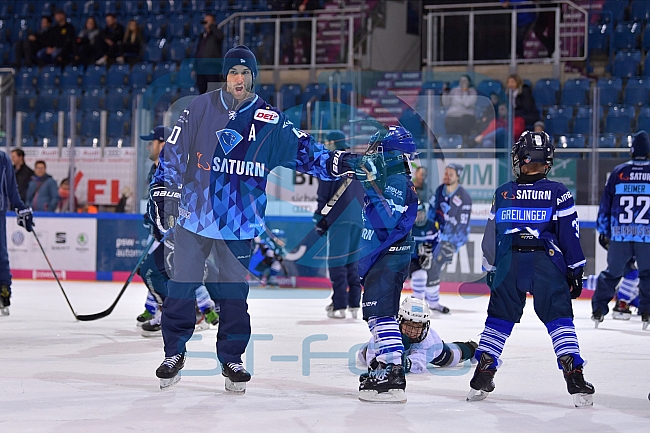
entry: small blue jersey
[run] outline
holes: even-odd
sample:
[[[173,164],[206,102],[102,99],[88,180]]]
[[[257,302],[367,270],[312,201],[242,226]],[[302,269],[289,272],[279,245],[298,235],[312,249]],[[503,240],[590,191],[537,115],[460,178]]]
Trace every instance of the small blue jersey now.
[[[8,211],[17,209],[21,210],[26,207],[19,195],[15,176],[15,172],[11,161],[8,155],[4,152],[0,150],[0,213],[5,213]]]
[[[464,188],[460,186],[452,193],[448,195],[445,184],[438,187],[429,202],[428,220],[429,219],[439,222],[440,232],[440,242],[448,242],[458,248],[467,242],[470,229],[469,225],[470,221],[472,200],[470,196]]]
[[[320,144],[316,143],[310,135],[296,128],[286,116],[256,95],[238,104],[239,108],[229,109],[233,104],[232,95],[219,89],[196,97],[179,118],[161,153],[159,165],[152,183],[182,187],[178,224],[189,231],[208,238],[230,240],[251,239],[264,232],[264,216],[267,203],[266,186],[269,174],[275,167],[282,166],[311,174],[324,180],[335,180],[327,172],[327,162],[331,153]]]
[[[586,261],[580,245],[578,216],[572,195],[563,184],[546,179],[542,179],[530,184],[519,184],[513,181],[503,184],[496,190],[482,243],[483,255],[483,267],[490,272],[503,256],[512,249],[514,234],[527,233],[537,239],[555,265],[565,274],[568,268],[576,268],[584,265]]]
[[[612,240],[620,242],[635,242],[650,243],[650,161],[642,160],[632,160],[615,167],[608,179],[601,199],[598,213],[597,228],[598,232],[604,234]]]
[[[412,232],[413,239],[416,244],[413,252],[412,253],[412,258],[418,258],[418,249],[419,245],[424,243],[428,243],[432,245],[432,251],[436,251],[435,250],[439,242],[439,235],[440,233],[435,221],[427,219],[425,224],[419,227],[416,223],[413,227]]]

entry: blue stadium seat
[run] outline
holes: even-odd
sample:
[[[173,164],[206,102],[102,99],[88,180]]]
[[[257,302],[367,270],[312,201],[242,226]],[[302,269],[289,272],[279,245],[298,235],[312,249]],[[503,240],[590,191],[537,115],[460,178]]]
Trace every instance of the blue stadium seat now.
[[[144,60],[147,62],[161,62],[163,57],[163,50],[165,46],[166,40],[164,39],[150,39],[147,44],[146,49],[144,55]]]
[[[445,85],[445,81],[424,81],[420,93],[420,95],[426,95],[429,89],[433,90],[435,95],[441,95],[443,91]]]
[[[37,146],[36,141],[33,136],[29,135],[27,136],[23,135],[22,140],[21,147],[33,147]]]
[[[152,84],[157,83],[155,84],[168,86],[174,83],[175,79],[176,64],[173,62],[161,62],[156,64],[153,70],[152,80]]]
[[[17,117],[18,122],[20,122],[22,127],[22,132],[23,136],[29,135],[33,135],[34,130],[36,121],[36,114],[33,110],[29,112],[23,112]],[[14,125],[14,131],[16,131],[16,125]]]
[[[129,136],[130,132],[130,111],[117,110],[109,114],[107,124],[107,135],[112,138],[116,138],[120,137]]]
[[[585,136],[580,134],[575,134],[573,135],[564,135],[559,138],[556,142],[556,148],[563,149],[585,149],[585,145],[586,141]],[[562,159],[573,158],[578,158],[585,153],[561,152],[557,152],[555,155],[556,158]]]
[[[63,10],[66,14],[67,17],[76,17],[80,16],[83,12],[83,4],[79,2],[75,1],[68,0],[63,3]]]
[[[640,111],[639,115],[637,119],[637,131],[644,130],[647,132],[650,131],[650,107],[642,107]]]
[[[92,87],[98,87],[103,85],[104,77],[106,73],[106,69],[104,66],[96,65],[90,65],[84,73],[83,78],[83,88]]]
[[[634,79],[629,79],[626,85],[624,95],[624,104],[629,105],[641,106],[649,104],[650,80],[641,78],[636,78]]]
[[[122,110],[130,108],[130,93],[128,87],[113,87],[107,93],[104,99],[104,108],[110,112],[117,110]]]
[[[182,88],[187,87],[192,87],[196,84],[195,73],[195,66],[194,59],[189,58],[182,61],[178,70],[176,77],[176,84]]]
[[[30,19],[23,17],[15,20],[12,26],[10,26],[10,33],[9,37],[11,41],[16,41],[25,39],[28,35],[29,30],[30,26]]]
[[[503,99],[505,95],[502,83],[497,80],[483,80],[477,85],[476,89],[479,94],[490,98],[490,94],[494,93],[499,96],[499,98]]]
[[[598,138],[598,147],[601,148],[615,148],[616,146],[616,136],[613,134],[601,134]]]
[[[129,84],[131,87],[138,88],[146,87],[149,84],[151,76],[153,75],[153,65],[150,63],[146,63],[142,62],[134,65],[130,73],[129,78]]]
[[[41,70],[40,74],[38,74],[37,83],[38,88],[40,89],[57,87],[58,83],[57,82],[60,75],[60,69],[52,66],[53,67],[46,67]]]
[[[280,99],[281,105],[282,110],[286,110],[293,107],[298,103],[298,99],[302,91],[302,90],[299,84],[291,84],[287,83],[282,86],[279,91],[280,95]]]
[[[602,17],[604,22],[612,22],[616,23],[623,20],[625,16],[625,9],[628,5],[628,1],[612,0],[606,0],[602,8],[603,12]]]
[[[545,120],[545,131],[552,136],[565,135],[569,133],[569,122],[573,114],[567,111],[569,110],[562,107],[549,107]]]
[[[184,38],[189,36],[189,28],[191,21],[190,16],[181,14],[173,14],[169,19],[168,23],[167,34],[167,38]]]
[[[98,17],[102,13],[100,1],[89,0],[84,3],[83,8],[83,17]]]
[[[58,89],[50,89],[41,90],[36,100],[36,107],[38,111],[58,111],[58,100],[60,97]]]
[[[80,106],[80,110],[88,112],[93,111],[99,111],[103,109],[103,100],[105,93],[102,88],[94,88],[91,90],[85,92],[83,96],[81,96]]]
[[[88,112],[83,112],[80,132],[82,136],[87,137],[99,137],[100,133],[100,111],[90,111]]]
[[[647,52],[650,48],[650,27],[646,27],[643,33],[642,42],[642,46],[643,50]]]
[[[126,11],[127,16],[145,16],[149,14],[150,10],[150,6],[148,1],[142,0],[129,0],[125,1]]]
[[[106,74],[106,87],[117,87],[126,85],[129,73],[129,65],[112,64]]]
[[[631,50],[637,48],[637,38],[641,31],[641,24],[634,22],[622,22],[617,24],[614,30],[614,50]]]
[[[561,101],[562,105],[583,105],[587,104],[588,98],[589,84],[590,86],[589,80],[583,79],[573,79],[565,82],[561,95]]]
[[[57,113],[53,111],[41,111],[37,120],[34,131],[34,135],[38,137],[47,137],[56,136],[57,121],[58,117]]]
[[[615,78],[599,78],[597,82],[597,86],[600,90],[600,94],[599,99],[600,105],[607,106],[619,105],[620,94],[622,89],[622,82],[621,78]]]
[[[187,38],[181,39],[173,39],[169,45],[167,56],[168,60],[176,62],[180,62],[187,58],[191,43],[191,39]]]
[[[78,88],[80,85],[80,78],[83,73],[83,69],[79,67],[75,66],[67,66],[63,71],[60,77],[59,82],[59,86],[63,88],[72,88],[70,87]]]
[[[141,25],[143,32],[143,37],[147,40],[151,40],[153,39],[158,40],[162,39],[167,38],[167,17],[163,15],[149,15],[146,19]]]
[[[38,74],[38,68],[34,67],[29,67],[27,68],[22,68],[15,76],[15,86],[19,89],[34,88]]]
[[[631,51],[618,51],[615,56],[614,61],[613,70],[612,72],[615,77],[628,78],[633,77],[638,75],[638,68],[641,62],[641,52],[637,50]]]
[[[171,11],[172,13],[172,8],[167,0],[157,0],[151,2],[151,13],[154,14],[164,14],[169,15]]]
[[[301,123],[301,120],[303,116],[304,107],[300,105],[296,105],[294,104],[288,108],[282,109],[288,119],[297,127],[300,127]]]
[[[457,153],[453,152],[447,152],[449,151],[462,148],[463,146],[463,139],[461,135],[449,134],[451,135],[437,135],[438,143],[441,149],[445,150],[444,155],[447,157],[454,157],[458,155]]]
[[[195,87],[187,87],[185,88],[181,88],[179,92],[178,99],[188,96],[195,96],[199,94],[197,88]]]
[[[573,124],[573,134],[577,134],[590,135],[591,133],[592,123],[591,123],[593,111],[591,107],[582,106],[578,108]],[[602,120],[604,110],[601,105],[598,110],[600,111],[599,116]]]
[[[341,82],[340,98],[339,102],[346,105],[350,105],[350,94],[354,89],[353,83],[349,82]],[[334,82],[333,87],[333,96],[335,100],[339,97],[338,88],[338,84]],[[324,100],[330,100],[330,94],[329,89],[326,89]]]
[[[126,136],[121,137],[109,138],[107,145],[111,147],[119,147],[117,148],[126,147],[131,147],[131,141],[130,137]]]
[[[36,91],[33,89],[18,89],[15,99],[15,110],[22,112],[28,112],[34,110],[36,105]]]
[[[276,90],[274,84],[256,84],[256,93],[265,101],[275,107],[275,96]]]
[[[427,136],[423,122],[419,114],[414,110],[410,108],[406,108],[399,119],[400,124],[410,131],[415,139],[418,140]]]
[[[650,16],[650,2],[646,1],[641,1],[637,0],[632,2],[631,7],[630,14],[632,19],[636,22],[642,23],[647,21]]]
[[[602,132],[614,134],[624,134],[631,131],[631,123],[634,117],[634,112],[630,113],[630,111],[627,107],[615,106],[611,107],[606,117],[605,127]]]
[[[611,25],[607,24],[594,24],[588,26],[588,44],[590,53],[594,51],[601,52],[607,51],[609,38],[611,33]]]
[[[82,95],[82,92],[80,88],[76,88],[70,87],[72,88],[68,88],[62,89],[61,95],[58,102],[58,108],[60,111],[64,111],[68,112],[70,109],[70,102],[71,96],[76,96],[76,103],[75,108],[78,108],[80,103],[80,99]]]
[[[314,101],[321,101],[324,99],[326,88],[324,85],[317,83],[311,83],[307,84],[300,97],[300,104],[307,104],[307,102],[311,100]]]
[[[537,107],[546,107],[556,105],[558,99],[560,88],[560,81],[556,79],[540,79],[535,84],[532,90]]]

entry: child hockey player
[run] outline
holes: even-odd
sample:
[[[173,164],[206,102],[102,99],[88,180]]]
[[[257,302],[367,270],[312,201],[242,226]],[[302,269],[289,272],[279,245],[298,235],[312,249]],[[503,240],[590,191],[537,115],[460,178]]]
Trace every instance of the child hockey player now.
[[[580,245],[578,218],[572,195],[563,184],[545,179],[553,164],[554,148],[547,134],[525,131],[512,148],[512,164],[515,180],[502,185],[496,190],[482,243],[484,268],[489,272],[487,280],[491,290],[485,326],[475,356],[478,363],[471,382],[467,401],[483,400],[495,387],[493,378],[501,362],[500,358],[507,338],[522,315],[527,293],[533,295],[536,314],[545,325],[552,340],[559,368],[563,371],[569,393],[573,395],[575,407],[593,405],[592,395],[596,389],[583,378],[583,366],[585,362],[581,356],[574,325],[571,300],[580,296],[585,259]]]
[[[256,237],[256,244],[249,266],[249,271],[255,276],[260,278],[262,285],[266,285],[278,288],[277,275],[283,273],[286,275],[286,271],[282,262],[286,252],[284,248],[285,243],[285,231],[278,229],[271,229],[271,234],[263,233],[258,242]]]
[[[413,297],[407,297],[402,301],[398,315],[398,321],[404,347],[404,354],[402,364],[405,373],[426,373],[428,363],[438,367],[453,367],[466,360],[473,358],[477,345],[474,341],[445,343],[435,331],[430,328],[430,318],[431,312],[424,300]],[[375,349],[376,345],[373,336],[368,343],[357,354],[359,360],[362,364],[370,366],[370,363],[375,356]]]
[[[413,297],[424,300],[427,281],[427,272],[431,267],[433,259],[433,254],[439,242],[439,223],[429,218],[425,202],[419,201],[417,214],[412,233],[413,239],[416,245],[412,254],[409,272],[413,293]]]

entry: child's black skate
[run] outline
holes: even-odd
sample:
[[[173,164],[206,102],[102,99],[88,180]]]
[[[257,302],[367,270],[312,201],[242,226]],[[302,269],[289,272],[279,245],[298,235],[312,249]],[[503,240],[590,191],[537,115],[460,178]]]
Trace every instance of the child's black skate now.
[[[185,356],[184,352],[170,357],[166,357],[165,359],[156,371],[156,375],[160,380],[160,389],[162,390],[168,388],[177,383],[181,378],[180,371],[184,366]]]
[[[559,358],[560,365],[562,365],[564,377],[567,383],[567,391],[573,396],[574,404],[577,407],[593,406],[593,399],[592,394],[596,393],[593,385],[584,379],[582,365],[574,368],[574,359],[572,355],[565,355]]]
[[[376,403],[406,403],[407,399],[405,393],[406,383],[404,370],[401,365],[391,364],[387,364],[373,360],[367,373],[361,375],[359,379],[360,381],[358,398],[362,401]]]
[[[650,322],[650,315],[648,312],[644,312],[643,314],[642,312],[642,329],[645,330],[647,329]]]
[[[470,382],[471,389],[466,399],[468,401],[477,401],[484,400],[490,392],[491,392],[496,388],[493,379],[496,372],[496,367],[494,357],[486,352],[483,352],[474,373],[473,377]]]
[[[9,307],[11,303],[10,302],[10,295],[9,290],[7,285],[3,285],[0,288],[0,315],[6,315],[6,316],[10,315]]]
[[[600,310],[597,310],[592,313],[591,320],[594,321],[595,327],[596,328],[598,328],[599,324],[604,321],[604,316]]]
[[[225,387],[226,391],[240,394],[244,394],[246,390],[246,382],[250,381],[251,377],[250,373],[245,370],[242,363],[226,363],[222,365],[222,374],[225,378]]]
[[[145,309],[143,313],[136,317],[136,326],[141,327],[143,323],[147,322],[148,321],[154,317],[154,315],[147,310]]]
[[[631,316],[631,313],[628,302],[622,300],[618,300],[613,310],[612,315],[613,319],[620,320],[630,320]]]

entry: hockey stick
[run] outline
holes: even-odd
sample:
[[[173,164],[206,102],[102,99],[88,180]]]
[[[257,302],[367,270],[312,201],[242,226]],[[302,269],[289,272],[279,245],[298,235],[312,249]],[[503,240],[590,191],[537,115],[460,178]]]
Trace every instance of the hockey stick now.
[[[149,250],[153,244],[154,238],[152,237],[148,243],[143,253],[140,257],[136,265],[133,269],[130,274],[112,305],[106,310],[95,314],[85,315],[80,315],[75,317],[80,321],[92,321],[100,319],[105,317],[112,313],[113,310],[122,296],[128,286],[144,260],[148,256]]]
[[[70,309],[72,313],[75,317],[75,319],[79,320],[79,316],[75,312],[70,302],[66,293],[63,288],[61,283],[48,258],[36,233],[33,229],[32,232],[44,257],[60,288]]]

